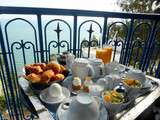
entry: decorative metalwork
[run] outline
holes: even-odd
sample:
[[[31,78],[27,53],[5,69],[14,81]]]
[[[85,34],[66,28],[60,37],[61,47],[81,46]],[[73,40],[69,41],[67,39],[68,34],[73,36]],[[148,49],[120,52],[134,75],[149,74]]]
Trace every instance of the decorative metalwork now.
[[[143,24],[144,25],[148,28],[148,34],[147,32],[148,36],[145,40],[141,40],[141,42],[144,42],[144,45],[140,47],[144,47],[142,48],[142,52],[141,55],[142,53],[141,57],[139,61],[140,61],[139,65],[139,69],[143,68],[142,67],[142,63],[144,56],[146,53],[145,53],[147,48],[146,44],[149,38],[149,34],[151,29],[151,25],[149,23],[143,22],[139,24],[134,28],[132,35],[131,40],[129,44],[129,48],[128,51],[129,55],[128,56],[127,63],[129,63],[131,55],[132,47],[133,49],[132,45],[134,41],[134,36],[137,30],[141,28]]]
[[[114,22],[108,26],[107,34],[107,38],[106,39],[105,44],[111,44],[112,45],[114,49],[112,50],[114,50],[113,55],[113,62],[115,59],[116,52],[118,52],[117,49],[117,47],[121,47],[120,57],[119,61],[121,64],[123,59],[125,52],[124,54],[125,50],[126,40],[127,39],[128,31],[128,27],[125,23],[119,21],[115,22]],[[114,25],[118,24],[121,24],[122,26],[123,28],[124,26],[125,38],[123,41],[122,38],[118,37],[119,35],[119,31],[116,32],[114,36],[113,40],[109,40],[109,35],[111,30]]]
[[[18,80],[18,76],[17,72],[15,59],[14,56],[15,52],[14,54],[13,47],[15,45],[20,45],[18,46],[15,48],[17,49],[21,49],[20,44],[19,42],[13,42],[13,44],[10,44],[8,37],[8,28],[9,24],[10,24],[14,21],[21,20],[19,21],[24,21],[26,23],[30,25],[34,32],[35,38],[35,45],[38,52],[38,47],[37,40],[36,30],[32,24],[28,21],[22,18],[16,18],[14,19],[13,19],[7,22],[5,26],[5,30],[6,40],[7,48],[9,55],[8,53],[9,59],[9,64],[8,68],[9,68],[7,72],[7,76],[9,77],[7,81],[10,83],[9,86],[9,87],[11,94],[12,97],[10,98],[13,103],[13,107],[9,108],[14,110],[11,111],[16,115],[11,115],[13,116],[12,117],[16,116],[16,118],[17,120],[22,119],[26,118],[25,117],[22,106],[19,100]],[[22,49],[23,53],[23,55],[24,65],[26,62],[24,49]],[[27,41],[26,44],[25,46],[24,44],[25,49],[29,49],[26,45],[27,45]],[[38,53],[37,54],[37,61],[39,61]],[[11,80],[12,77],[12,82]],[[11,47],[11,51],[10,49]],[[35,52],[35,50],[33,51]],[[35,57],[35,53],[34,54]]]
[[[131,49],[131,55],[129,56],[131,56],[129,61],[130,62],[128,63],[133,65],[133,67],[137,67],[136,65],[138,64],[138,69],[139,67],[139,61],[141,57],[142,56],[140,56],[144,45],[144,41],[136,40],[138,41],[134,41]]]
[[[81,43],[81,47],[80,51],[81,49],[80,53],[80,57],[81,57],[83,45],[85,45],[85,47],[88,47],[88,59],[90,56],[90,51],[91,47],[98,46],[99,46],[99,45],[98,41],[94,40],[92,40],[92,33],[95,31],[92,29],[92,25],[91,23],[90,28],[91,29],[87,30],[89,34],[89,41],[85,40],[84,39]]]
[[[7,83],[5,72],[2,59],[2,53],[0,53],[0,79],[2,83],[3,91],[5,98],[7,102],[7,107],[9,114],[10,119],[13,119],[14,115],[12,114],[14,113],[12,109],[11,108],[11,101],[10,97],[9,90]]]
[[[150,58],[149,64],[148,65],[150,66],[147,66],[148,70],[150,75],[154,76],[158,76],[158,73],[160,73],[160,71],[158,71],[159,67],[158,69],[160,61],[160,54],[159,56],[160,50],[160,43],[157,42],[159,41],[155,41],[154,46],[150,49],[152,49],[152,52]]]
[[[125,23],[117,21],[118,22],[114,22],[108,26],[107,35],[107,37],[105,43],[107,44],[109,40],[109,35],[111,28],[112,30],[113,25],[120,24],[122,24],[125,29],[125,34],[126,32],[125,38],[127,37],[128,31],[128,27]],[[127,40],[123,40],[125,41]],[[118,37],[118,34],[117,35]]]
[[[113,57],[112,61],[115,61],[115,57],[117,52],[118,52],[117,49],[118,47],[122,47],[121,50],[122,51],[124,50],[122,49],[124,44],[123,41],[123,40],[116,36],[117,37],[113,40],[108,41],[108,44],[113,46]],[[122,54],[122,52],[118,53],[120,54]],[[119,59],[119,61],[120,61],[120,60]]]
[[[102,29],[99,23],[93,20],[89,20],[82,22],[79,27],[78,32],[78,56],[82,57],[81,56],[82,52],[82,48],[84,44],[84,43],[88,42],[86,40],[82,41],[80,45],[80,38],[81,40],[80,35],[81,27],[85,24],[89,22],[93,23],[97,25],[98,25],[98,26],[100,30],[99,32],[101,36],[102,32]],[[88,44],[86,44],[87,46],[85,47],[88,47],[88,57],[90,57],[90,48],[94,46],[93,44],[97,45],[95,46],[100,46],[100,42],[103,42],[99,40],[99,42],[95,40],[92,40],[92,33],[95,32],[92,28],[92,24],[90,24],[90,26],[89,30],[86,31],[89,33]],[[80,46],[80,50],[79,48]]]
[[[46,61],[48,61],[48,57],[49,55],[49,60],[50,62],[51,48],[51,44],[53,48],[57,48],[58,49],[57,53],[58,53],[62,52],[60,50],[60,48],[64,48],[67,47],[67,51],[70,51],[71,53],[72,43],[72,31],[70,26],[66,21],[59,19],[55,19],[50,21],[45,25],[44,31],[45,35],[44,33],[45,37],[45,42],[46,56]],[[48,47],[47,44],[47,34],[46,29],[47,31],[47,26],[52,23],[54,22],[58,22],[57,24],[57,29],[53,30],[57,33],[57,41],[53,40],[52,41],[48,43]],[[69,42],[65,40],[61,40],[60,37],[60,33],[64,30],[60,29],[60,24],[59,22],[61,22],[65,24],[69,28],[69,32],[70,38]]]

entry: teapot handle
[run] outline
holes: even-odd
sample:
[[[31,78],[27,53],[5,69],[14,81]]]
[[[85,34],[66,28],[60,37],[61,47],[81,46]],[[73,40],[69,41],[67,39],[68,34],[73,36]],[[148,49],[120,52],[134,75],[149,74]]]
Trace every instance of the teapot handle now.
[[[88,72],[88,76],[92,76],[92,78],[95,74],[93,67],[89,64],[87,66]]]
[[[62,104],[62,108],[63,110],[67,110],[69,108],[70,102],[63,102]]]
[[[99,71],[100,69],[99,73],[100,71],[100,75],[104,75],[105,71],[104,72],[104,67],[102,66],[98,67],[100,68]]]

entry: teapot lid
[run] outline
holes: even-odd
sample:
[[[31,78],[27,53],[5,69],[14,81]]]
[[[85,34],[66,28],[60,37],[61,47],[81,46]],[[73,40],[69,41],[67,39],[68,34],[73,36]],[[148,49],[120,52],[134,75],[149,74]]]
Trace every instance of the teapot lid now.
[[[118,83],[120,84],[114,88],[114,90],[120,93],[126,93],[127,91],[125,87],[124,87],[122,83]]]
[[[83,64],[85,65],[90,63],[89,62],[87,59],[83,58],[77,58],[73,61],[76,63]]]
[[[78,94],[76,98],[79,103],[84,104],[89,104],[93,102],[93,98],[90,94],[86,93],[82,93]]]
[[[98,65],[103,63],[102,59],[94,58],[89,58],[89,61],[93,64],[98,64]]]

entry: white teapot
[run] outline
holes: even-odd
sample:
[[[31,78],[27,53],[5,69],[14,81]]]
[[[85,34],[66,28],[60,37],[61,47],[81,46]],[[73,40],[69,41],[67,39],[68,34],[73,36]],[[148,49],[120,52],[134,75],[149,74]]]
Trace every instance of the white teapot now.
[[[94,73],[95,73],[93,78],[97,79],[98,78],[103,77],[105,75],[105,71],[104,64],[102,60],[97,58],[90,58],[88,59],[90,63],[94,69]]]
[[[76,58],[73,63],[71,68],[73,77],[78,77],[82,79],[83,80],[85,80],[86,77],[89,76],[93,77],[94,75],[94,70],[92,66],[91,66],[89,61],[87,59],[81,58]]]

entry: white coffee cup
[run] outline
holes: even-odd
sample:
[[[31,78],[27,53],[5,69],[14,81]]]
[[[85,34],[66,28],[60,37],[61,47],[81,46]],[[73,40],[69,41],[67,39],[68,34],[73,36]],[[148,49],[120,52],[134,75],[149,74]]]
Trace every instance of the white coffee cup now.
[[[67,119],[68,120],[98,120],[99,118],[100,113],[99,110],[99,105],[95,98],[89,94],[85,93],[81,93],[77,95],[71,102],[68,109],[67,116],[66,115]]]

